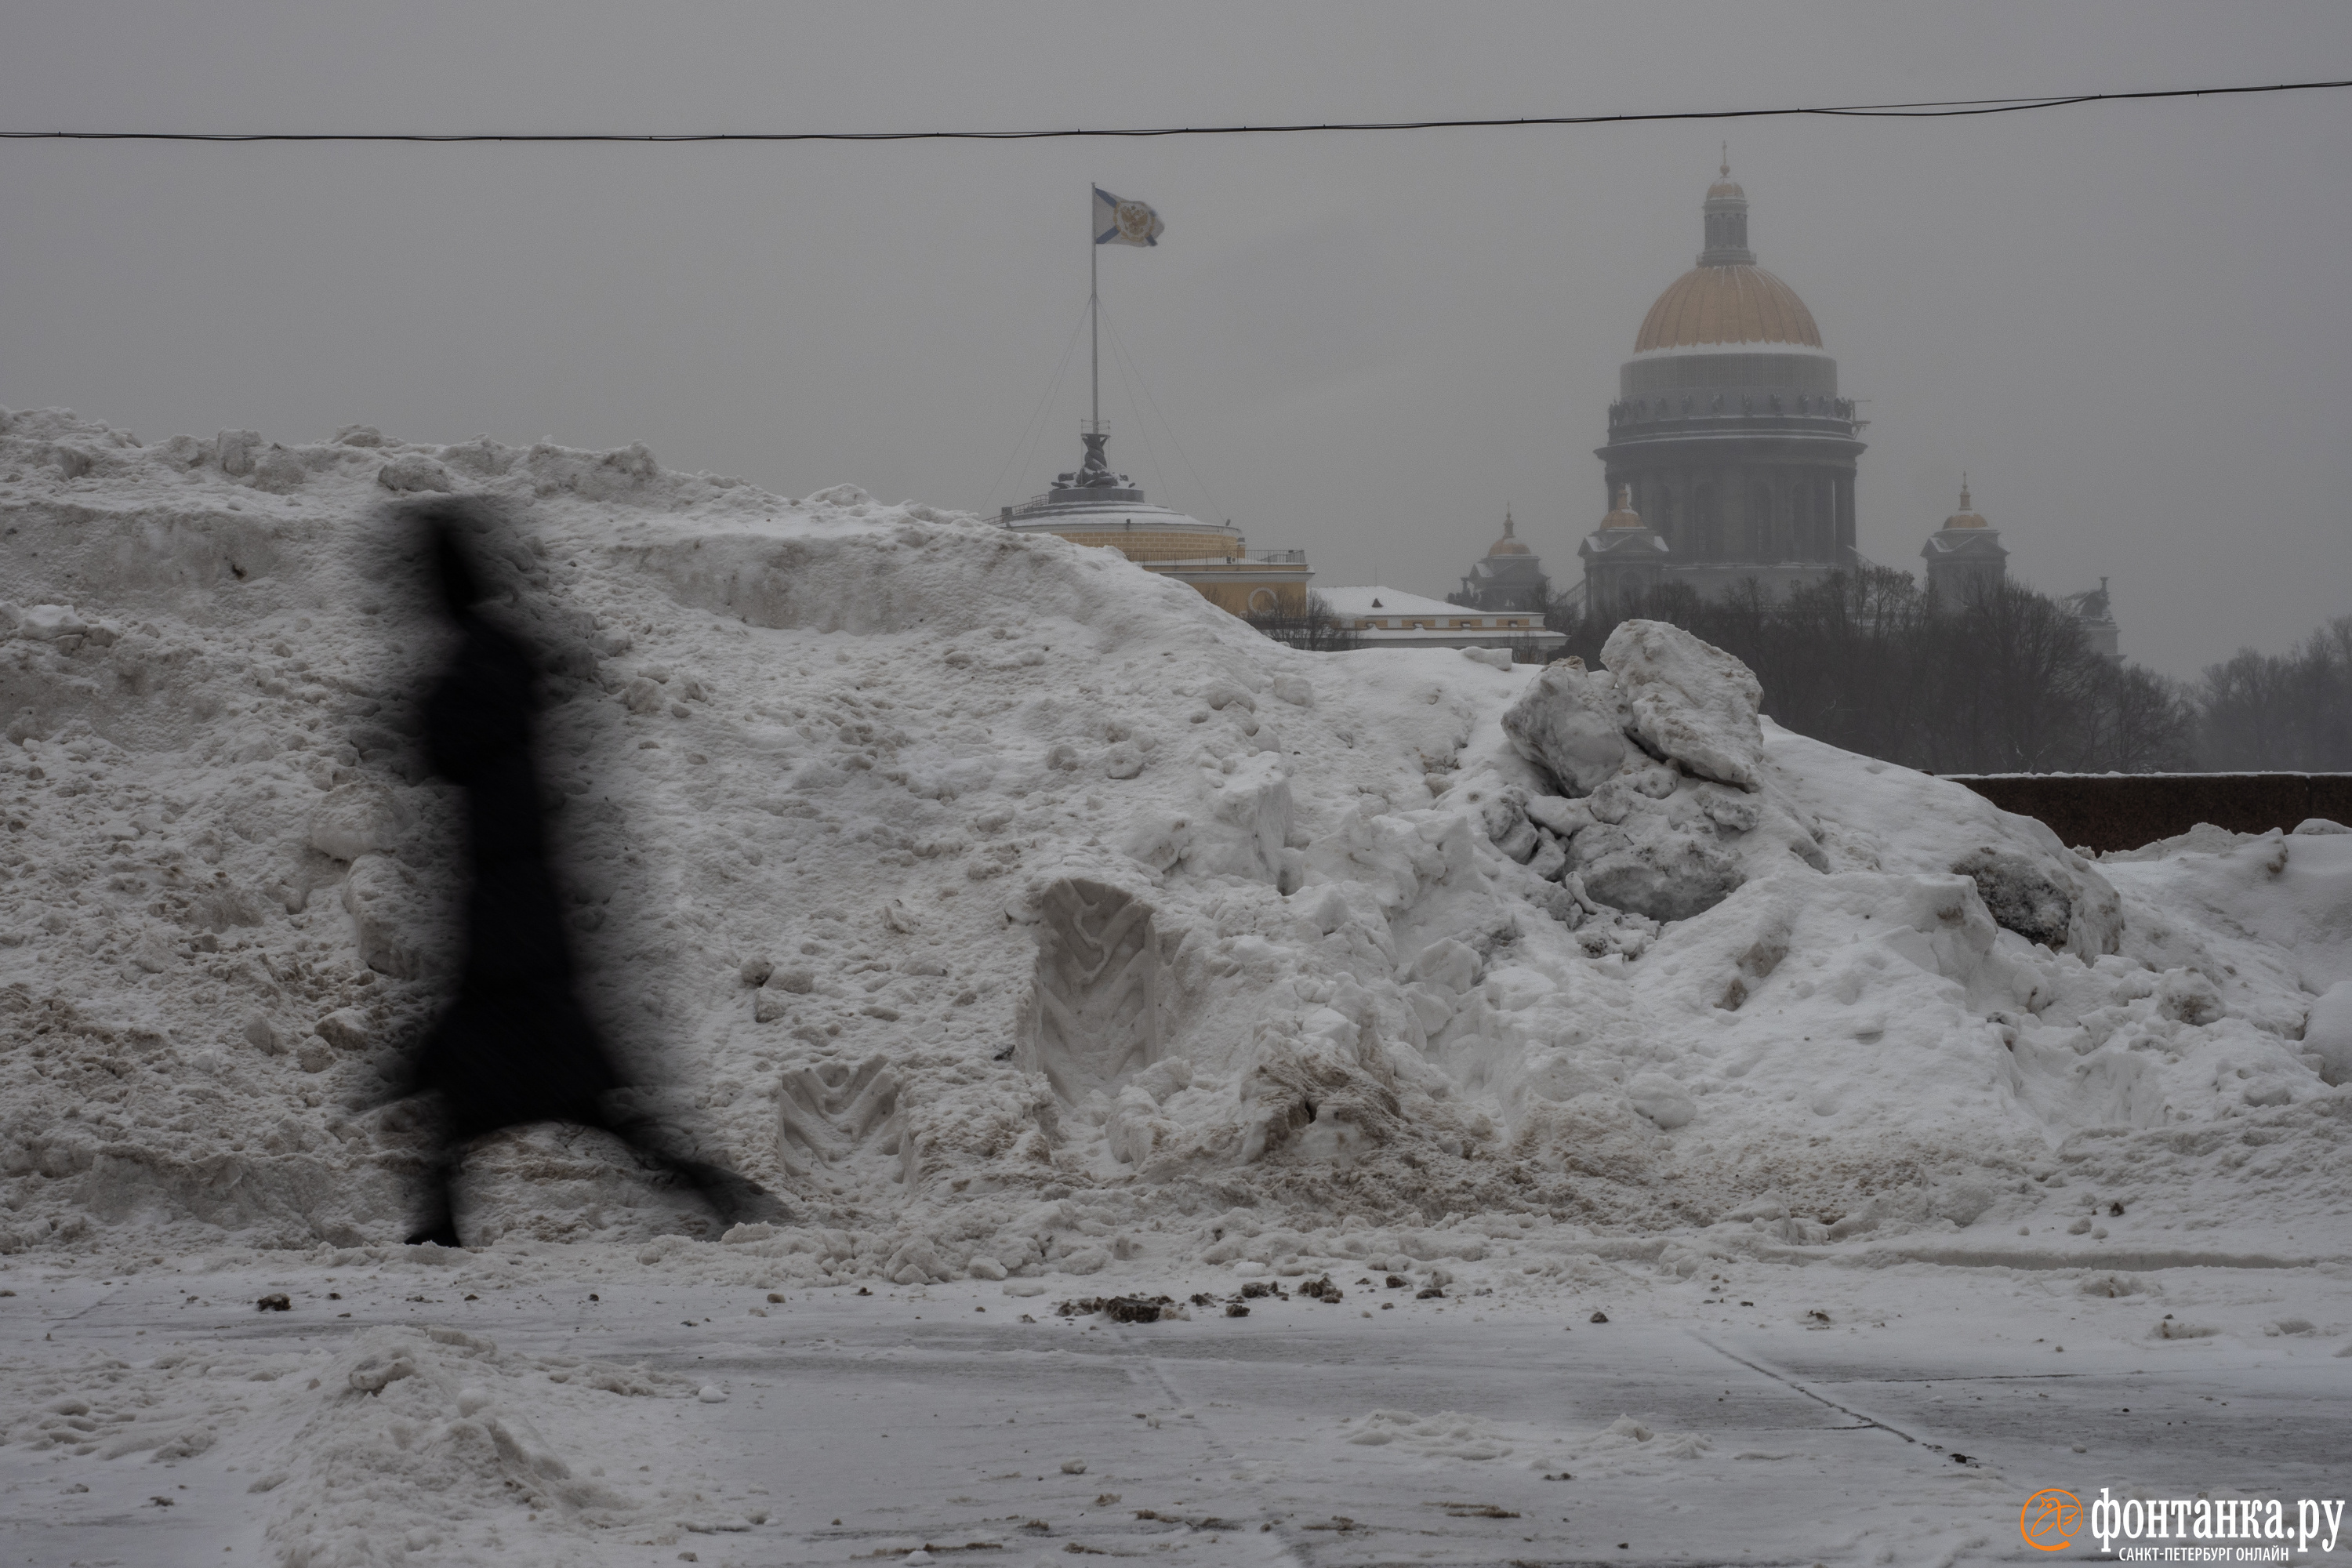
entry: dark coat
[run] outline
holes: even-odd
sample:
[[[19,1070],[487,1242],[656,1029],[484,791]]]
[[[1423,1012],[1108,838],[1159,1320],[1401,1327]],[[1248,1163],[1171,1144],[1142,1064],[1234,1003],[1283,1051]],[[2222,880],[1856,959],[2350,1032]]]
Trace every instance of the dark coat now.
[[[425,740],[431,766],[465,791],[470,882],[465,906],[465,955],[456,996],[419,1047],[412,1070],[411,1091],[442,1094],[451,1138],[460,1141],[513,1125],[547,1120],[604,1124],[603,1097],[623,1082],[574,994],[572,963],[541,817],[539,777],[530,745],[537,672],[518,641],[477,614],[462,615],[460,650],[426,700]]]

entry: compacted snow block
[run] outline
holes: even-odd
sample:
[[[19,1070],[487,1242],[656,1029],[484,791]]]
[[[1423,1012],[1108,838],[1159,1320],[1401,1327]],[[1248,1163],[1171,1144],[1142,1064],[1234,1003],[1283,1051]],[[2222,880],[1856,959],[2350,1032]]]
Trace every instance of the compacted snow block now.
[[[1655,820],[1646,815],[1623,826],[1600,826],[1577,836],[1571,858],[1590,896],[1602,903],[1661,921],[1685,920],[1708,910],[1738,889],[1745,879],[1736,860],[1706,833],[1683,830],[1645,831]]]
[[[2339,982],[2314,1001],[2309,1013],[2303,1043],[2306,1051],[2320,1058],[2319,1074],[2326,1084],[2340,1086],[2352,1082],[2352,981]]]
[[[2066,947],[2075,906],[2067,889],[2025,855],[1985,847],[1959,860],[1951,868],[1955,873],[1970,877],[1998,925],[2057,951]]]
[[[391,848],[413,819],[412,813],[394,792],[376,783],[362,782],[340,785],[326,795],[311,815],[309,839],[311,847],[337,860],[352,861],[375,851]]]
[[[1758,680],[1738,659],[1667,623],[1637,620],[1622,623],[1603,646],[1606,671],[1588,671],[1573,658],[1549,666],[1501,720],[1517,752],[1549,775],[1566,798],[1533,797],[1518,806],[1524,821],[1487,824],[1491,837],[1509,854],[1531,822],[1561,847],[1556,855],[1538,843],[1524,862],[1601,904],[1662,921],[1687,920],[1712,908],[1750,880],[1790,871],[1791,858],[1818,872],[1830,868],[1816,823],[1767,753]],[[2118,949],[2121,907],[2113,887],[2037,822],[1987,810],[1979,798],[1929,784],[1942,798],[1899,826],[1936,859],[1920,867],[1969,877],[1996,924],[2048,948],[2095,957]]]
[[[2121,901],[2114,887],[2089,862],[2057,843],[2054,837],[2032,819],[2017,819],[2042,832],[2042,856],[2038,861],[2025,855],[1980,850],[1953,865],[1956,872],[1972,877],[1999,925],[2057,951],[2069,951],[2087,960],[2120,950],[2124,921]]]
[[[1623,767],[1630,748],[1624,735],[1626,715],[1612,673],[1587,670],[1580,658],[1570,657],[1546,667],[1526,695],[1503,716],[1502,725],[1521,754],[1547,770],[1569,796],[1590,795]]]
[[[1601,653],[1604,666],[1616,676],[1624,700],[1630,734],[1651,754],[1675,762],[1686,773],[1748,789],[1757,788],[1764,753],[1759,714],[1762,693],[1758,679],[1738,659],[1669,623],[1633,619],[1618,626]]]
[[[1818,870],[1825,864],[1811,832],[1767,783],[1758,681],[1740,661],[1666,622],[1626,621],[1602,649],[1608,670],[1588,672],[1575,658],[1550,665],[1501,721],[1518,752],[1549,774],[1567,798],[1527,801],[1523,813],[1563,846],[1557,855],[1514,823],[1493,834],[1509,853],[1517,836],[1529,838],[1528,861],[1550,880],[1574,875],[1588,898],[1659,921],[1689,919],[1721,901],[1748,879],[1754,852],[1779,846]]]

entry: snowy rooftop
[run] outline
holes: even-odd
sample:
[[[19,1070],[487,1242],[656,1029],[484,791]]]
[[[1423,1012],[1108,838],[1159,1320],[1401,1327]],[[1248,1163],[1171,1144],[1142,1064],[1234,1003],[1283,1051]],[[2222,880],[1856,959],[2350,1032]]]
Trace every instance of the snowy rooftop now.
[[[1340,616],[1349,617],[1443,616],[1452,618],[1481,616],[1481,611],[1377,584],[1340,586],[1318,590],[1321,597]]]

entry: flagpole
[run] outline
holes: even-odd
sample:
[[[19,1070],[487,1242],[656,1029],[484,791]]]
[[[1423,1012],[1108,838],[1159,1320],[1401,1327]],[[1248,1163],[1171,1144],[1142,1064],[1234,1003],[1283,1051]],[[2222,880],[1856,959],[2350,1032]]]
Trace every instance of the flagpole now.
[[[1099,433],[1098,265],[1099,243],[1090,232],[1090,431]]]

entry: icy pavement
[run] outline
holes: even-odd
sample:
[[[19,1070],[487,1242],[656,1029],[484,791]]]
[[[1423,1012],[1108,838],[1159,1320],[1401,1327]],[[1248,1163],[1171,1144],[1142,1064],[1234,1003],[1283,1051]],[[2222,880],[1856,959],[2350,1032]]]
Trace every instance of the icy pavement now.
[[[2013,1269],[1777,1268],[1722,1279],[1500,1300],[1461,1292],[1433,1300],[1348,1272],[1340,1301],[1260,1296],[1245,1319],[1195,1306],[1191,1320],[1121,1326],[976,1282],[861,1296],[653,1282],[585,1285],[516,1260],[478,1254],[444,1270],[159,1268],[127,1278],[18,1282],[0,1318],[9,1405],[80,1413],[89,1441],[42,1451],[0,1448],[0,1536],[6,1563],[431,1563],[753,1565],[909,1560],[1040,1563],[1095,1553],[1189,1563],[1938,1563],[2042,1560],[2016,1533],[2022,1500],[2044,1487],[2155,1496],[2340,1493],[2342,1412],[2352,1377],[2339,1338],[2293,1325],[2352,1316],[2341,1268],[2164,1270],[2123,1298]],[[336,1472],[327,1457],[406,1390],[430,1396],[436,1347],[457,1355],[453,1409],[389,1417],[394,1444],[415,1456],[488,1430],[470,1466]],[[390,1342],[419,1346],[413,1373],[370,1394],[357,1381]],[[1162,1289],[1231,1297],[1234,1279],[1205,1268]],[[562,1474],[604,1495],[566,1500],[541,1480]]]

